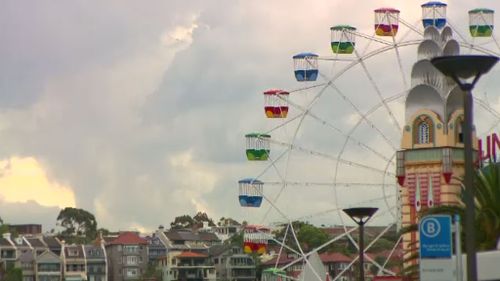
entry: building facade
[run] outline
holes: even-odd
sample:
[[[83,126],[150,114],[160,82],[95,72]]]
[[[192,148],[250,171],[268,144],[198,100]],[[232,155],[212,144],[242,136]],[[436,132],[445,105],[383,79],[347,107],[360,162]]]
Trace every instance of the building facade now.
[[[412,87],[406,96],[405,107],[405,124],[402,134],[401,150],[397,152],[397,165],[396,176],[400,186],[401,204],[401,218],[403,227],[417,224],[420,212],[430,207],[442,205],[455,205],[459,203],[460,182],[456,179],[464,174],[464,149],[462,133],[463,109],[463,100],[464,94],[454,82],[443,75],[429,62],[431,58],[442,55],[459,55],[459,46],[453,35],[451,28],[447,27],[440,30],[430,25],[424,32],[424,39],[418,47],[418,60],[413,66],[411,74]],[[418,250],[418,237],[416,232],[403,235],[403,247],[406,251],[407,257]],[[477,140],[474,133],[473,145],[477,146]]]
[[[160,259],[157,268],[161,271],[162,281],[216,281],[216,276],[215,268],[208,255],[195,252],[185,251],[169,251],[166,256]]]
[[[256,263],[250,255],[243,253],[242,247],[219,245],[221,246],[213,246],[210,250],[210,257],[215,267],[217,280],[238,281],[250,281],[256,279]]]
[[[62,264],[62,259],[57,255],[51,251],[47,250],[36,258],[36,265],[35,269],[36,277],[36,281],[62,281],[62,271],[63,273]]]
[[[147,241],[134,232],[122,232],[117,237],[106,244],[106,248],[108,264],[108,280],[113,281],[138,280],[146,270],[148,257],[147,246]]]
[[[107,270],[108,272],[107,258],[106,251],[104,247],[104,244],[100,242],[96,245],[85,245],[84,247],[86,260],[86,264],[87,280],[90,281],[107,281],[108,277]]]
[[[86,260],[85,253],[83,245],[63,245],[62,251],[63,269],[63,276],[65,281],[82,281],[87,280],[87,273]]]

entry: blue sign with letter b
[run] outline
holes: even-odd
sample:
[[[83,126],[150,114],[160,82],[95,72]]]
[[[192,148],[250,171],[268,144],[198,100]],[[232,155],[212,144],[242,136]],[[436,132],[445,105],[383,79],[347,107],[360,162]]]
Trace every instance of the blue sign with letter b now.
[[[452,254],[452,249],[451,220],[451,216],[447,215],[430,215],[432,216],[427,216],[421,220],[419,225],[420,243],[420,258],[451,258]]]

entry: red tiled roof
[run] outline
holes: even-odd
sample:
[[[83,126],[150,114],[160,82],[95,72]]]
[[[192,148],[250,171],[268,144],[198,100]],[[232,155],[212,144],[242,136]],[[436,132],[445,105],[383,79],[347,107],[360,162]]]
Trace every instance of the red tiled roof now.
[[[182,253],[177,256],[177,258],[207,258],[208,256],[206,255],[194,252],[187,251],[183,251]]]
[[[353,260],[347,256],[340,253],[323,253],[319,255],[321,260],[323,263],[334,262],[342,262],[349,263]]]
[[[375,259],[375,257],[380,256],[386,258],[390,256],[390,259],[393,260],[402,260],[403,258],[403,251],[400,249],[395,249],[392,253],[391,250],[386,250],[376,253],[364,253],[370,257],[370,258]]]
[[[117,238],[109,242],[110,245],[133,245],[142,244],[146,245],[147,244],[147,240],[140,237],[140,236],[133,232],[121,232]]]

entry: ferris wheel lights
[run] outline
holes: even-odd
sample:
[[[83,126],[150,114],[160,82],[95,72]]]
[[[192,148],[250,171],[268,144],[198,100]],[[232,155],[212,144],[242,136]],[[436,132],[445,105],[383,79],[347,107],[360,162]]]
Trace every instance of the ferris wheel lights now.
[[[483,8],[477,8],[479,9],[469,10],[469,27],[470,33],[472,37],[491,37],[493,32],[494,24],[494,10]]]

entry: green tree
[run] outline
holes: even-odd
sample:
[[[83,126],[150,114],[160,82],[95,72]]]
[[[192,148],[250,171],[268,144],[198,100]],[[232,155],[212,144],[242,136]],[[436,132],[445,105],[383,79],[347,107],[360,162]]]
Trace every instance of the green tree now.
[[[214,221],[210,218],[208,216],[205,212],[198,212],[193,218],[194,224],[198,227],[202,227],[204,222],[207,222],[209,226],[215,226],[215,225]]]
[[[244,235],[244,233],[245,232],[241,231],[235,234],[225,241],[223,242],[226,244],[233,245],[231,246],[243,247]]]
[[[155,281],[161,280],[161,271],[157,269],[155,265],[153,264],[148,264],[148,265],[145,271],[140,278],[141,281],[146,281],[157,280]]]
[[[97,223],[94,215],[87,211],[82,209],[68,207],[62,210],[61,210],[57,218],[57,224],[65,229],[60,233],[60,238],[64,239],[67,243],[88,243],[94,239],[95,239],[97,231]]]
[[[500,163],[490,163],[489,165],[477,170],[474,177],[475,199],[475,219],[476,239],[476,248],[480,251],[484,251],[496,249],[497,243],[500,238]],[[457,214],[461,217],[461,230],[462,246],[464,245],[465,237],[465,206],[463,203],[458,206],[439,206],[428,210],[422,215],[435,214],[439,214],[443,213],[452,215]],[[465,191],[462,189],[459,200],[464,203]]]
[[[184,215],[180,216],[177,216],[172,223],[170,223],[171,228],[174,229],[179,229],[190,228],[194,225],[194,221],[192,217],[188,215]]]
[[[218,226],[222,226],[237,225],[237,226],[242,225],[239,222],[229,217],[228,218],[222,217],[221,217],[217,223]]]
[[[98,235],[100,232],[102,235],[103,236],[107,236],[111,233],[110,232],[108,229],[104,228],[101,228],[97,229],[97,231]]]
[[[8,269],[5,276],[3,280],[6,281],[22,281],[22,269],[13,267],[13,268]]]
[[[316,248],[327,242],[329,238],[328,234],[320,228],[316,227],[308,222],[296,221],[291,223],[295,231],[297,239],[302,249],[311,249]],[[289,247],[297,251],[298,251],[298,247],[294,237],[291,233],[291,229],[284,224],[281,228],[273,233],[278,241],[283,241],[286,234],[286,239],[285,244]],[[288,229],[288,235],[286,233]]]

